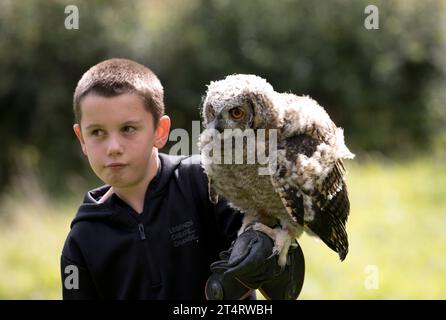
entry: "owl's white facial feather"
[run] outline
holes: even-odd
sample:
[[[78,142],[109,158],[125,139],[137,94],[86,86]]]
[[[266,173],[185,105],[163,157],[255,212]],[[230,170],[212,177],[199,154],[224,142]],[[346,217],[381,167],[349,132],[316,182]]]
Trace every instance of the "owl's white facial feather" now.
[[[225,79],[218,81],[214,81],[209,84],[204,103],[204,106],[211,104],[217,114],[223,111],[224,108],[229,107],[234,107],[243,105],[245,101],[244,101],[247,94],[258,95],[264,94],[265,95],[274,95],[273,87],[264,79],[255,75],[236,74],[227,76]]]

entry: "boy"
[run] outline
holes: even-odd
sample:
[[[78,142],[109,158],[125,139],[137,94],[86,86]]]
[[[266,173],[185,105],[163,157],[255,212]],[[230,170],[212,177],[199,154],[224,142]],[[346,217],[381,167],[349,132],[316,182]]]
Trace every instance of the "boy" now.
[[[163,87],[155,74],[147,68],[133,61],[122,59],[110,59],[95,65],[82,76],[76,88],[73,101],[75,117],[74,131],[94,172],[106,185],[87,192],[73,222],[61,255],[61,270],[64,299],[178,299],[237,298],[245,297],[266,282],[275,287],[281,282],[289,283],[288,271],[278,270],[276,260],[269,258],[272,244],[268,237],[256,231],[245,232],[234,244],[238,244],[220,255],[221,260],[209,266],[220,257],[218,253],[230,247],[241,224],[241,214],[228,206],[224,200],[215,205],[208,200],[207,179],[196,158],[165,155],[157,152],[167,143],[171,120],[164,114]],[[300,291],[300,279],[292,289]]]

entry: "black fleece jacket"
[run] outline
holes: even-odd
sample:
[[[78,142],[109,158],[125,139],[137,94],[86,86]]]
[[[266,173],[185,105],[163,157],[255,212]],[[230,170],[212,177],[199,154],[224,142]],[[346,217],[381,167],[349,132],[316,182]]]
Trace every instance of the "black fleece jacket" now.
[[[209,264],[219,259],[218,252],[228,249],[241,224],[242,216],[238,211],[231,209],[223,199],[216,206],[209,201],[206,176],[196,156],[189,157],[171,156],[159,153],[161,165],[156,176],[150,183],[146,192],[143,212],[138,214],[115,194],[102,203],[97,202],[111,186],[104,186],[87,192],[74,220],[64,246],[61,258],[61,274],[64,299],[205,299],[204,289],[206,281],[210,274]]]

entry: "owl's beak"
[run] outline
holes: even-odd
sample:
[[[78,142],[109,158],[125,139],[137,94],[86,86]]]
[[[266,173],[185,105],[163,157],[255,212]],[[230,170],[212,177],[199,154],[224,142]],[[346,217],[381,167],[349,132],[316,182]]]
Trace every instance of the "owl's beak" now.
[[[224,126],[222,122],[217,119],[214,119],[213,121],[209,123],[208,128],[210,129],[214,129],[218,131],[219,133],[223,133],[224,129]]]

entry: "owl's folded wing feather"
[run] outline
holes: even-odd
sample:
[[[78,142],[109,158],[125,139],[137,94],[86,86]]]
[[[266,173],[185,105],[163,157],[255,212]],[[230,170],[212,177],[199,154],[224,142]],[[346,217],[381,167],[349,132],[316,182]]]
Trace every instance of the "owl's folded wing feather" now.
[[[311,188],[304,188],[303,183],[302,172],[298,170],[299,163],[298,158],[304,155],[310,159],[322,141],[304,134],[300,134],[286,139],[279,143],[279,150],[284,150],[283,157],[277,157],[277,170],[271,177],[276,190],[285,206],[287,212],[295,222],[308,228],[333,250],[339,254],[342,261],[348,253],[348,240],[345,226],[350,208],[347,189],[343,177],[345,170],[340,159],[336,162],[321,183],[314,182]]]

